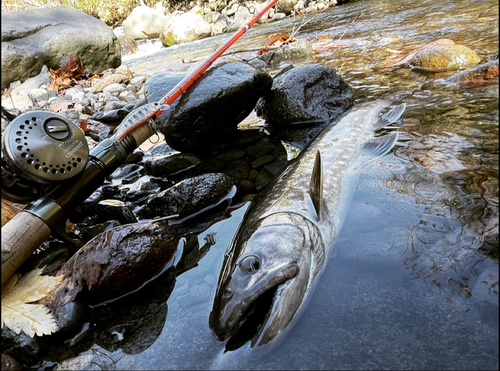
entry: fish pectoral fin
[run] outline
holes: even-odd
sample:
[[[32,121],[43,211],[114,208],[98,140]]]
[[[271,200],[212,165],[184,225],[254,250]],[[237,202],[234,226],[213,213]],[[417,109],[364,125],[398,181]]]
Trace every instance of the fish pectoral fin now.
[[[406,103],[403,103],[399,105],[394,107],[389,111],[382,116],[376,126],[376,130],[380,129],[393,123],[397,121],[402,115],[405,110],[406,107]]]
[[[361,148],[361,153],[364,155],[369,157],[369,161],[389,153],[388,152],[392,149],[396,142],[398,138],[398,132],[396,131],[389,134],[383,136],[371,138],[371,139],[365,142]]]
[[[316,212],[318,218],[321,218],[323,207],[323,176],[322,171],[321,156],[319,150],[316,153],[316,157],[314,162],[310,185],[309,193]]]

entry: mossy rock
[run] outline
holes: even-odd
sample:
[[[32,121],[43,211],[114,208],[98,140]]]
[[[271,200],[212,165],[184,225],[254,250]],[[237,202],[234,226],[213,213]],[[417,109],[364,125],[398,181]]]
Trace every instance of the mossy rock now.
[[[410,63],[412,68],[419,70],[439,72],[456,70],[473,66],[480,62],[480,57],[472,50],[462,45],[450,44],[443,44],[425,48],[414,55]]]
[[[166,32],[162,31],[159,36],[159,38],[163,45],[166,47],[172,46],[176,44],[177,42],[173,33],[171,32]]]

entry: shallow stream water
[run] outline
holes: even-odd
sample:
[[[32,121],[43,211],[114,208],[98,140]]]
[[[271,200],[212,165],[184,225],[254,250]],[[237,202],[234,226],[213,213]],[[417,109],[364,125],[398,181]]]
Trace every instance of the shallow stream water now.
[[[407,108],[399,125],[400,139],[391,153],[365,166],[341,235],[309,306],[285,341],[271,353],[261,359],[243,352],[223,352],[225,345],[214,338],[207,324],[224,253],[248,205],[235,210],[230,217],[213,225],[197,237],[202,246],[208,235],[215,236],[216,242],[194,268],[178,276],[169,297],[161,302],[153,326],[139,336],[128,334],[126,321],[109,329],[109,342],[91,345],[79,356],[60,363],[60,368],[115,369],[347,369],[499,369],[498,345],[498,83],[462,87],[440,84],[438,80],[451,74],[421,75],[405,67],[395,68],[391,65],[413,50],[437,39],[447,38],[473,49],[483,58],[498,51],[498,1],[429,0],[411,1],[374,0],[358,1],[328,9],[324,12],[251,28],[230,50],[242,50],[261,46],[268,34],[289,33],[298,28],[296,38],[326,36],[342,41],[341,46],[314,53],[312,58],[289,61],[268,71],[273,75],[288,63],[295,65],[319,63],[333,67],[354,90],[357,103],[385,97],[396,104],[406,102]],[[125,58],[124,63],[135,72],[157,73],[167,66],[206,56],[229,37],[223,35],[166,49],[138,58]],[[150,282],[150,291],[164,292],[163,280]],[[231,58],[254,58],[255,52],[232,54]],[[149,309],[159,305],[154,299]]]

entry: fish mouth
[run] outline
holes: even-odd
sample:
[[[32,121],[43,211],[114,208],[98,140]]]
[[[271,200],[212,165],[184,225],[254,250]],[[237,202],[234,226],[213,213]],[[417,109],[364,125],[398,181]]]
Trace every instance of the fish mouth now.
[[[239,316],[240,320],[238,324],[228,336],[224,352],[236,350],[248,342],[250,342],[250,346],[253,347],[258,343],[262,345],[262,340],[263,332],[267,327],[269,320],[272,319],[276,302],[280,300],[282,293],[293,278],[298,274],[299,268],[298,264],[291,263],[279,270],[278,274],[274,275],[274,279],[267,280],[266,284],[264,284],[265,290],[261,288],[257,290],[255,294],[250,297],[246,308]],[[265,344],[273,338],[264,340]]]

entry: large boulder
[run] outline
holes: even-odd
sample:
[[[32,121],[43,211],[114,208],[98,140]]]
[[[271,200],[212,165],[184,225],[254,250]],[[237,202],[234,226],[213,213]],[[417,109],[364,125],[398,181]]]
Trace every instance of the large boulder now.
[[[257,115],[265,119],[267,123],[275,125],[284,125],[298,122],[302,122],[323,120],[328,121],[335,118],[353,105],[353,91],[345,81],[332,69],[324,65],[314,64],[300,66],[286,70],[274,77],[271,92],[258,102],[256,108]]]
[[[144,5],[134,8],[128,17],[123,22],[123,28],[124,34],[129,36],[136,40],[139,39],[146,39],[159,37],[160,34],[168,19],[159,9],[154,9]]]
[[[102,21],[74,8],[61,6],[15,12],[1,12],[1,41],[2,46],[1,65],[1,75],[2,89],[8,87],[12,81],[23,80],[38,75],[42,69],[43,65],[53,69],[58,69],[61,57],[66,54],[81,58],[87,72],[92,73],[97,73],[109,68],[117,68],[121,63],[121,56],[120,45],[117,38],[110,28]]]
[[[247,117],[253,109],[258,99],[266,94],[271,89],[272,79],[268,73],[256,69],[246,62],[230,62],[214,66],[200,78],[166,111],[155,120],[160,131],[165,135],[165,139],[169,146],[179,151],[204,155],[206,150],[221,142],[221,139],[231,132],[237,131],[237,124]],[[167,73],[151,76],[146,85],[146,94],[150,102],[159,101],[182,77],[178,74]]]
[[[160,38],[162,42],[165,46],[171,46],[178,43],[190,42],[199,39],[210,36],[212,29],[210,24],[205,20],[201,14],[192,12],[188,12],[177,16],[171,17],[164,27],[161,33]]]

